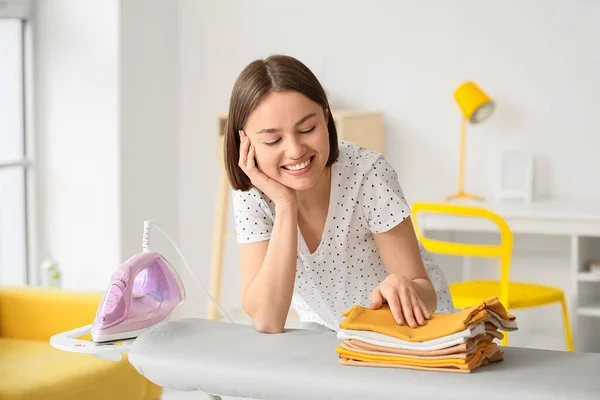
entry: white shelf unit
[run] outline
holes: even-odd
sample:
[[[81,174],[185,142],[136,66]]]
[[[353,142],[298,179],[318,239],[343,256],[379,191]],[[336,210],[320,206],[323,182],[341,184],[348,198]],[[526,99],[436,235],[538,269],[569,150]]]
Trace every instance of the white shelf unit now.
[[[600,302],[596,303],[595,303],[587,305],[580,305],[577,309],[577,313],[579,316],[590,317],[600,317]]]
[[[600,274],[596,273],[586,272],[579,272],[577,278],[580,282],[599,282],[600,284]]]
[[[591,261],[596,260],[600,260],[600,237],[588,235],[577,235],[572,237],[577,248],[573,250],[573,267],[575,271],[576,280],[575,284],[576,302],[574,305],[574,319],[577,323],[578,333],[575,337],[579,342],[578,348],[584,351],[600,352],[600,341],[596,333],[600,326],[600,274],[587,270],[587,264]]]
[[[589,352],[600,352],[600,337],[597,333],[600,329],[600,274],[588,271],[586,267],[589,261],[600,260],[600,202],[548,201],[526,204],[488,202],[469,204],[485,207],[497,213],[506,220],[514,234],[515,246],[511,277],[524,277],[528,280],[561,288],[566,292],[570,320],[576,351]],[[420,226],[431,235],[442,235],[447,239],[451,237],[468,237],[478,240],[498,230],[492,224],[485,221],[473,219],[468,220],[432,214],[424,214],[420,216]],[[538,312],[553,320],[542,322],[550,327],[558,344],[562,339],[560,309],[557,307],[549,311],[543,310]],[[527,314],[527,318],[536,319],[537,314]],[[472,267],[464,270],[473,271]],[[519,334],[528,335],[527,331]],[[568,214],[563,210],[571,210]],[[524,270],[531,268],[530,272]]]

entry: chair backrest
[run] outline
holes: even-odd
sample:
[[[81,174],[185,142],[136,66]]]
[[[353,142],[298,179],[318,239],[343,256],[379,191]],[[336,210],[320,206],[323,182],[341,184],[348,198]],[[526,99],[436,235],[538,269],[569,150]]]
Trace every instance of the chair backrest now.
[[[513,246],[513,235],[508,225],[504,219],[490,210],[480,207],[455,204],[419,202],[412,205],[412,220],[417,238],[426,249],[434,253],[461,256],[484,257],[500,258],[500,288],[499,299],[506,307],[508,303],[508,285],[510,277],[510,268]],[[464,243],[438,240],[426,237],[419,224],[418,213],[432,213],[463,217],[476,217],[485,219],[492,222],[498,227],[501,239],[500,244],[480,244]]]

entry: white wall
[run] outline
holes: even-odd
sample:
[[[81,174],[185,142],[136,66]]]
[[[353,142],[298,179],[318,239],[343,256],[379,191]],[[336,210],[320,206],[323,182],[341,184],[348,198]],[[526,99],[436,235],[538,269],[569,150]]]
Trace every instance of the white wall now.
[[[464,80],[473,79],[498,103],[497,112],[484,124],[468,129],[466,189],[493,198],[498,158],[503,149],[523,149],[532,151],[537,159],[536,189],[538,197],[600,198],[600,185],[594,185],[596,171],[600,170],[598,127],[600,123],[600,81],[596,72],[600,70],[600,2],[566,0],[492,3],[472,0],[456,2],[377,1],[372,3],[341,1],[282,2],[273,0],[205,2],[187,0],[181,1],[181,212],[180,229],[182,246],[187,256],[205,273],[209,268],[212,213],[217,176],[214,170],[216,159],[216,114],[227,110],[230,89],[239,71],[252,60],[280,52],[296,56],[313,69],[330,94],[332,106],[376,109],[385,115],[389,161],[397,168],[402,185],[411,201],[427,198],[439,199],[455,190],[460,116],[452,96],[454,88]],[[237,254],[233,238],[227,247],[226,304],[234,305],[238,301]]]
[[[87,2],[85,7],[72,2],[54,0],[42,3],[40,13],[41,110],[41,143],[48,182],[41,194],[46,201],[44,219],[48,244],[67,270],[67,284],[104,287],[103,278],[120,261],[139,250],[143,219],[154,219],[174,237],[201,282],[208,284],[215,192],[218,184],[216,114],[226,111],[231,87],[239,71],[252,60],[280,51],[300,58],[319,76],[331,96],[332,106],[377,109],[385,114],[389,160],[397,169],[408,199],[439,198],[455,190],[460,115],[451,94],[462,80],[474,79],[499,103],[496,114],[486,124],[468,129],[467,189],[489,197],[494,196],[496,163],[502,149],[531,149],[538,160],[537,191],[541,196],[600,198],[600,187],[591,183],[600,164],[595,152],[600,144],[597,135],[600,81],[596,78],[599,68],[600,2],[565,0],[487,4],[475,1],[437,2],[380,1],[366,6],[364,2],[332,1],[279,2],[272,0],[207,2],[195,0],[165,1]],[[227,244],[224,302],[227,307],[239,305],[236,240],[231,237]],[[121,49],[112,33],[108,34],[110,49],[96,50],[107,39],[100,36],[102,20],[116,23],[112,7],[121,7]],[[206,299],[191,283],[191,304],[198,314],[204,314]],[[87,237],[91,226],[100,230],[102,250],[97,252]],[[171,248],[157,234],[159,250],[181,265]],[[73,148],[79,139],[79,164],[65,164],[74,158],[64,148]],[[99,200],[94,191],[105,193],[109,205],[94,206]],[[81,24],[64,23],[76,11]],[[96,83],[103,79],[104,96],[97,94]],[[92,220],[89,203],[102,212]],[[89,119],[110,125],[104,131]],[[115,97],[120,103],[118,117],[112,102]],[[79,74],[86,74],[87,81],[74,83]],[[121,67],[120,89],[114,71]],[[559,282],[561,275],[547,276],[548,281]],[[120,65],[109,54],[119,53]],[[112,166],[121,163],[121,176]],[[578,155],[566,154],[566,149],[578,151]],[[97,35],[88,34],[95,26]]]
[[[35,139],[37,147],[35,165],[39,185],[38,190],[39,255],[40,259],[50,256],[58,261],[63,273],[63,287],[86,290],[106,288],[107,274],[113,271],[120,261],[119,246],[120,242],[118,184],[119,163],[118,108],[118,1],[43,0],[38,2],[34,20],[35,96],[36,122]]]
[[[179,71],[177,9],[176,3],[160,1],[129,1],[125,2],[48,0],[38,3],[35,22],[36,36],[37,129],[40,218],[41,235],[40,257],[51,256],[59,262],[63,275],[63,287],[89,290],[104,290],[110,275],[123,260],[141,251],[143,221],[152,218],[177,241],[178,233]],[[165,240],[156,232],[154,246],[170,258],[176,258]]]
[[[120,121],[121,197],[120,212],[121,252],[123,260],[141,252],[143,221],[152,219],[176,241],[178,237],[179,213],[179,87],[180,77],[178,18],[177,3],[158,0],[119,1],[121,15],[120,30]],[[165,246],[164,238],[158,233],[154,236],[158,249],[170,258],[172,249]]]

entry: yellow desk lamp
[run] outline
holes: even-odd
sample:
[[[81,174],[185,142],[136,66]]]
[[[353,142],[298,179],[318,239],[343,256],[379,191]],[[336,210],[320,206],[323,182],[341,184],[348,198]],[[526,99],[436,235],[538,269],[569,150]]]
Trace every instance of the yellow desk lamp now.
[[[473,82],[465,82],[455,90],[454,97],[463,115],[461,127],[460,146],[460,153],[458,177],[458,191],[446,198],[446,201],[461,199],[483,201],[482,197],[464,192],[464,170],[466,127],[467,122],[474,124],[482,122],[490,116],[494,110],[495,106],[492,100]]]

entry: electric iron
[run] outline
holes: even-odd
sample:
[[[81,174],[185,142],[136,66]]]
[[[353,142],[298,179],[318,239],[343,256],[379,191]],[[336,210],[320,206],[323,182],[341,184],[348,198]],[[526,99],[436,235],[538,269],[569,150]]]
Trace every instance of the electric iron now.
[[[206,293],[226,319],[233,322],[203,286],[199,284],[176,245],[153,221],[144,221],[143,252],[131,257],[118,267],[111,276],[109,285],[99,306],[92,324],[52,336],[50,342],[53,347],[67,351],[91,354],[103,359],[120,360],[122,353],[127,353],[136,338],[144,332],[173,318],[176,308],[183,304],[186,298],[185,287],[176,269],[160,254],[150,250],[149,240],[150,230],[152,225],[164,234],[175,248],[194,280]],[[91,340],[77,339],[86,334],[91,335]]]

